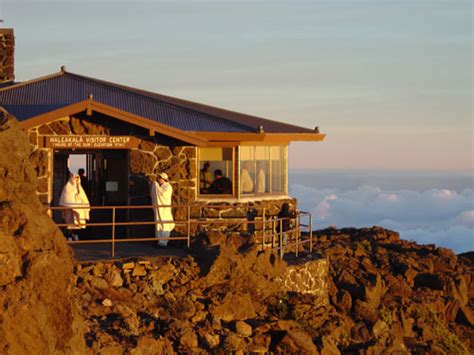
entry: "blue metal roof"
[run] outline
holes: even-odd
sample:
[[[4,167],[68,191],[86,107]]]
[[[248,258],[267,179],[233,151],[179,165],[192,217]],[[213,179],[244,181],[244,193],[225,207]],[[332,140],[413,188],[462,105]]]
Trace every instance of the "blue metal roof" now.
[[[24,121],[42,114],[86,100],[92,93],[94,101],[99,102],[141,117],[185,131],[230,132],[255,132],[261,125],[266,132],[293,133],[315,133],[312,130],[213,107],[111,83],[66,72],[61,72],[50,76],[27,82],[14,84],[8,87],[0,88],[0,105],[17,118],[18,121]]]

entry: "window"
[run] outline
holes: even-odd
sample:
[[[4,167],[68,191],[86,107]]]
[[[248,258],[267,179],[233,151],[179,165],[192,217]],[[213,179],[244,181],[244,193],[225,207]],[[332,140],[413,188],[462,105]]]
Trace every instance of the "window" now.
[[[233,194],[234,189],[233,186],[233,162],[234,148],[200,148],[199,151],[199,190],[201,195],[212,195],[219,194],[229,195]]]
[[[270,147],[271,165],[271,182],[272,192],[276,192],[283,193],[285,192],[285,187],[286,173],[285,168],[286,162],[286,152],[285,147],[281,146],[274,146]]]
[[[286,193],[286,146],[240,146],[240,193],[243,195],[273,193]]]

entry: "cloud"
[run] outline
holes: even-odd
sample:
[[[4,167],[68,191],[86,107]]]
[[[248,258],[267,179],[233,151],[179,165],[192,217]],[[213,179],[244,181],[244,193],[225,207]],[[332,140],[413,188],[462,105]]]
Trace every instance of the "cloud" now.
[[[450,189],[428,189],[424,191],[417,191],[408,189],[392,190],[385,190],[377,186],[363,185],[349,189],[328,188],[319,189],[299,184],[290,184],[290,193],[298,199],[300,209],[311,212],[315,218],[317,228],[323,228],[333,225],[340,227],[363,227],[377,225],[396,230],[400,233],[402,238],[416,241],[422,244],[434,244],[452,249],[457,253],[474,250],[474,190],[469,188],[461,191],[457,191]]]
[[[443,190],[439,190],[433,191],[433,193],[432,194],[435,199],[444,200],[450,200],[455,199],[457,195],[456,191],[454,191],[446,189],[441,189]]]
[[[471,211],[465,211],[459,214],[456,219],[459,223],[460,224],[468,228],[474,229],[474,210],[469,210]]]

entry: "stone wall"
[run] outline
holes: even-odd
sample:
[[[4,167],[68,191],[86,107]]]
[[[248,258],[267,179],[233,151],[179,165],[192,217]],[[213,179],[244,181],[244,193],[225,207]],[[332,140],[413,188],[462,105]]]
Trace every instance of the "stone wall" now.
[[[8,82],[14,80],[14,35],[12,29],[0,29],[0,83]]]
[[[52,149],[39,147],[38,137],[40,127],[42,132],[44,130],[43,126],[31,129],[28,131],[28,135],[31,151],[29,159],[35,171],[38,181],[37,194],[42,204],[46,204],[50,203],[52,199],[52,190],[53,168],[53,153]]]
[[[273,217],[277,216],[283,203],[288,203],[290,206],[290,210],[295,211],[297,204],[297,199],[288,197],[276,197],[268,197],[260,200],[232,201],[197,200],[191,211],[191,215],[198,223],[194,224],[192,232],[196,233],[202,230],[218,230],[224,232],[231,232],[236,231],[243,232],[248,230],[248,222],[247,217],[249,212],[253,212],[255,216],[255,233],[261,237],[263,228],[262,221],[264,215],[267,222],[264,228],[268,231],[274,227],[270,221]]]
[[[320,298],[321,304],[328,304],[328,287],[329,267],[327,259],[313,259],[311,254],[310,258],[300,259],[298,263],[293,265],[289,265],[279,281],[285,291],[316,295]]]

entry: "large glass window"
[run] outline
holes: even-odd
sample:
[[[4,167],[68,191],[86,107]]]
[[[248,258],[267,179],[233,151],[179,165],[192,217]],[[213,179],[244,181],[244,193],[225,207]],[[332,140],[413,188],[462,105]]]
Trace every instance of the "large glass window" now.
[[[286,146],[240,146],[240,193],[243,195],[273,193],[285,193],[286,165]]]
[[[199,148],[199,188],[200,194],[213,194],[219,195],[223,194],[228,195],[233,194],[233,148]]]
[[[285,163],[286,165],[285,158],[285,147],[281,146],[273,146],[270,148],[271,164],[271,182],[272,192],[278,192],[282,193],[285,192],[285,180],[286,176]]]

